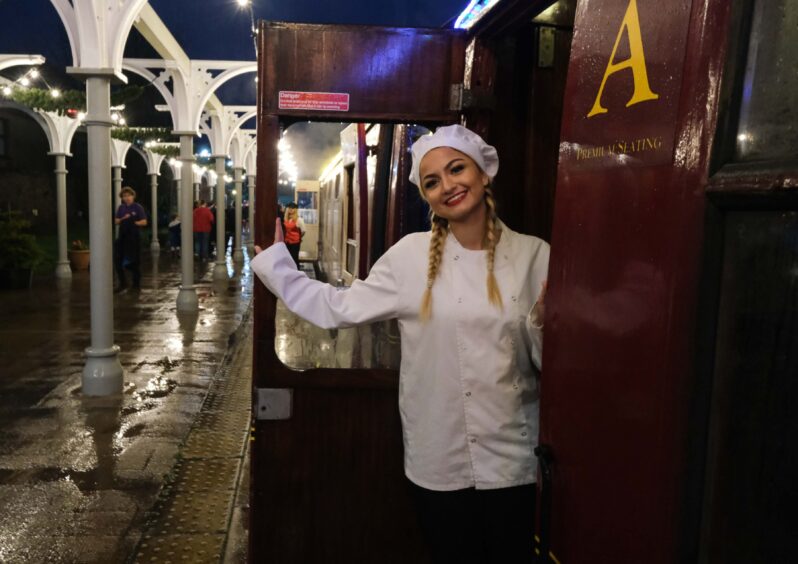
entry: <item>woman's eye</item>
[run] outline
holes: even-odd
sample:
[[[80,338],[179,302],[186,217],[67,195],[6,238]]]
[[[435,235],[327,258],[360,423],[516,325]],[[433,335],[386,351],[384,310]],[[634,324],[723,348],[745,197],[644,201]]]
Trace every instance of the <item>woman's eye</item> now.
[[[431,180],[424,183],[424,188],[428,190],[434,188],[437,183],[437,181],[435,180]]]
[[[451,168],[451,172],[454,174],[458,174],[460,171],[461,173],[464,168],[464,165],[456,165]]]

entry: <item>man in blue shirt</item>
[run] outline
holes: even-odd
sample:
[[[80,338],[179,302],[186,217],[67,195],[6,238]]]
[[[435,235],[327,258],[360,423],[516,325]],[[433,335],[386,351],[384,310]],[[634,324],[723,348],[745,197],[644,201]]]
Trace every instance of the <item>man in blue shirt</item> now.
[[[136,194],[132,188],[124,187],[120,193],[121,203],[115,215],[115,223],[119,228],[115,251],[116,251],[115,264],[119,283],[115,291],[119,292],[127,288],[125,273],[126,268],[131,271],[133,288],[139,291],[141,278],[140,267],[140,228],[147,225],[147,216],[143,207],[134,201]]]

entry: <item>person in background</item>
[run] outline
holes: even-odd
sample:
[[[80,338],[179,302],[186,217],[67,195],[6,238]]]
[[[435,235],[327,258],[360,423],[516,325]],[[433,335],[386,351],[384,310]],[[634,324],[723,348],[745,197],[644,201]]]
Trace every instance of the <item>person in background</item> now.
[[[195,253],[202,260],[208,259],[208,245],[211,231],[214,220],[213,214],[206,204],[205,200],[199,200],[197,206],[193,212],[193,219],[194,241]]]
[[[132,275],[132,285],[134,290],[140,290],[141,273],[140,268],[140,229],[148,224],[147,215],[143,207],[135,201],[136,193],[131,187],[124,187],[120,192],[121,203],[117,210],[114,222],[120,227],[115,245],[115,264],[118,280],[118,285],[114,291],[120,292],[127,288],[127,282],[124,269],[130,270]]]
[[[299,269],[299,255],[302,237],[304,235],[305,227],[304,222],[298,213],[298,207],[296,203],[292,202],[286,205],[285,218],[283,223],[285,231],[285,243],[291,256],[296,265]]]

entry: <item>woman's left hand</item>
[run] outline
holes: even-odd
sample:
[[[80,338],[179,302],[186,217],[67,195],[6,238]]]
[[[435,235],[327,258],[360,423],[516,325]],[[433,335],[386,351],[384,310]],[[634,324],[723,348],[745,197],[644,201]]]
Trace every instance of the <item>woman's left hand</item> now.
[[[535,304],[533,310],[536,320],[537,319],[541,325],[544,319],[545,313],[545,297],[547,289],[547,280],[544,280],[541,284],[541,291]]]

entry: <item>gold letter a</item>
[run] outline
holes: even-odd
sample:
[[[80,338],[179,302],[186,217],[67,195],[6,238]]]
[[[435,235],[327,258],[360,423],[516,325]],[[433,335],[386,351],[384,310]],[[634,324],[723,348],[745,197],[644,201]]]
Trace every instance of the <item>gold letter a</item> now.
[[[636,0],[630,0],[620,28],[594,104],[587,116],[589,118],[609,111],[601,105],[601,98],[608,78],[613,74],[628,67],[632,69],[634,84],[634,94],[625,106],[627,107],[643,101],[658,99],[659,95],[652,92],[649,85]],[[627,34],[630,52],[630,57],[618,63],[613,62],[624,30]]]

